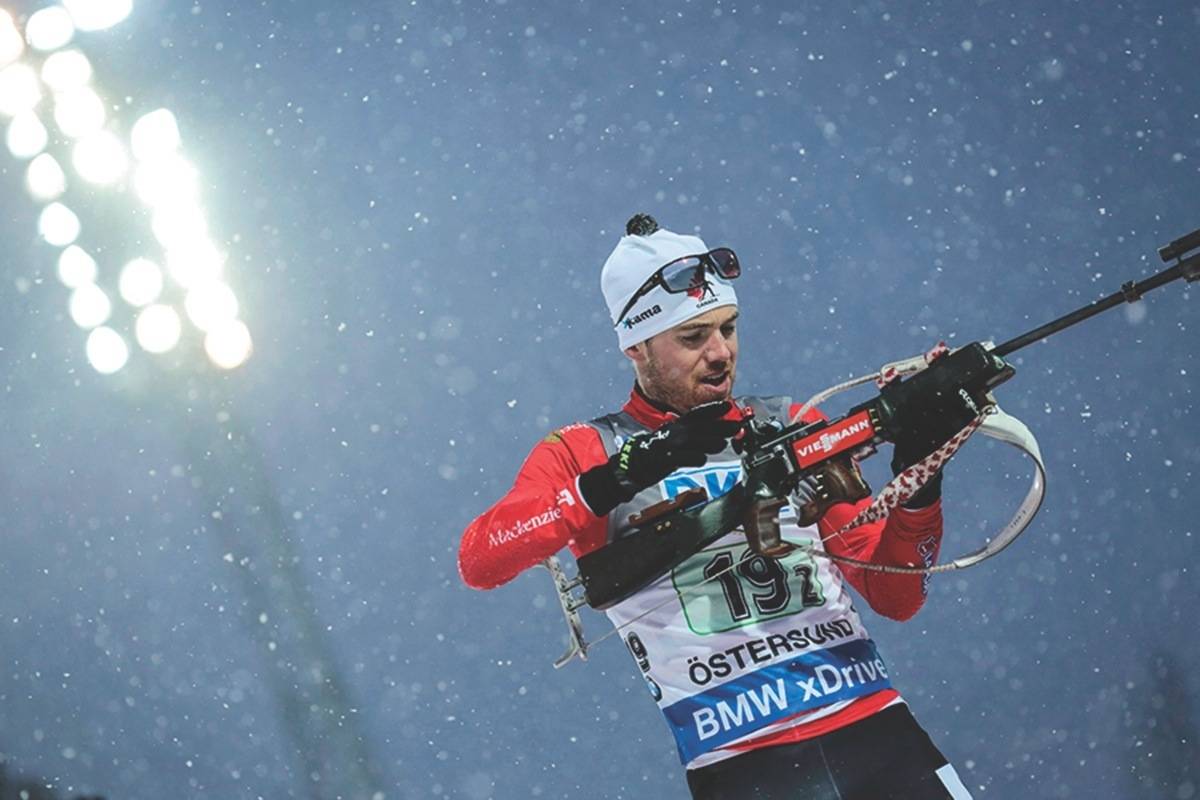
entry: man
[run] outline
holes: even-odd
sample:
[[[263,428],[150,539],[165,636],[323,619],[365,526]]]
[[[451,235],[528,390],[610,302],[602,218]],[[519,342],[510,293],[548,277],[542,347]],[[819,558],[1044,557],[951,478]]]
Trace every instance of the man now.
[[[869,571],[797,552],[779,559],[750,555],[743,535],[737,530],[716,541],[664,576],[606,611],[619,627],[674,735],[694,798],[840,798],[844,800],[970,798],[957,775],[909,713],[852,604],[848,583],[879,613],[901,621],[914,615],[925,600],[922,576]],[[697,237],[670,233],[645,214],[634,217],[602,269],[601,285],[623,352],[632,361],[637,381],[621,412],[559,429],[534,447],[507,495],[468,526],[461,544],[458,568],[467,585],[492,589],[565,547],[580,557],[627,533],[631,514],[693,486],[705,486],[712,498],[731,487],[741,472],[732,440],[739,436],[747,411],[788,421],[799,409],[787,397],[733,397],[738,353],[738,303],[732,282],[741,272],[735,253],[727,248],[710,249]],[[878,564],[917,565],[935,562],[941,534],[940,474],[887,519],[831,536],[869,502],[834,504],[816,525],[801,528],[794,509],[785,506],[779,517],[785,540],[823,543],[824,551]],[[899,471],[932,451],[946,431],[910,431],[896,443],[892,469]],[[791,498],[796,509],[812,496],[810,481]],[[823,418],[814,409],[805,421]]]

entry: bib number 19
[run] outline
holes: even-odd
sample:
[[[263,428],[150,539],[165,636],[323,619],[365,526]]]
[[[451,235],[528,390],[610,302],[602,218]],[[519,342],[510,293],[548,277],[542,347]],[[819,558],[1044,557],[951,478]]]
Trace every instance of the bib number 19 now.
[[[681,597],[689,627],[698,634],[717,633],[775,617],[790,615],[806,608],[823,604],[824,599],[815,564],[809,555],[795,553],[778,560],[758,555],[749,556],[748,548],[733,546],[701,552],[674,570],[673,579],[677,590],[707,580],[704,590]]]

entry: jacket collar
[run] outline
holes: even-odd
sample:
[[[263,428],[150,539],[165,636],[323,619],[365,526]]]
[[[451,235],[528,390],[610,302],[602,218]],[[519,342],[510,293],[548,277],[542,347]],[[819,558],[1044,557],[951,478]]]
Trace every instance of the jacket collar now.
[[[679,417],[678,413],[672,409],[648,397],[636,382],[622,410],[639,423],[653,430]],[[745,414],[735,398],[732,408],[725,418],[734,419],[742,419]]]

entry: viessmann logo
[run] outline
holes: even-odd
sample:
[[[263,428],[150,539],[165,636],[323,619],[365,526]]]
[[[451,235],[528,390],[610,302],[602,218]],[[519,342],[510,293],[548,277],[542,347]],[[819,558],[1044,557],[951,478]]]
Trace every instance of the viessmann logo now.
[[[794,444],[794,451],[800,466],[805,467],[814,463],[827,454],[843,451],[870,439],[874,431],[867,412],[863,411],[844,420],[839,424],[824,429]]]

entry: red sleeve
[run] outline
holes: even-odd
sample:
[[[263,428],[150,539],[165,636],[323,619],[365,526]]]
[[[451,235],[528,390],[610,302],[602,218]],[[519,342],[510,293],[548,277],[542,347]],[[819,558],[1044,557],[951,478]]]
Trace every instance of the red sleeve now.
[[[860,526],[836,538],[829,538],[830,534],[849,521],[872,501],[869,497],[856,504],[842,503],[832,506],[818,524],[826,548],[829,552],[872,563],[903,566],[931,566],[936,562],[942,536],[942,516],[940,499],[927,507],[915,510],[896,508],[886,519]],[[848,581],[876,612],[890,618],[903,621],[914,616],[924,603],[927,591],[927,575],[885,573],[839,563],[838,567]]]
[[[905,566],[930,566],[936,563],[943,532],[941,500],[924,508],[913,510],[897,508],[884,520],[859,526],[836,538],[829,537],[871,503],[871,498],[865,498],[856,504],[842,503],[832,506],[817,525],[829,553],[877,564]],[[876,612],[890,618],[903,621],[913,617],[923,604],[927,593],[927,575],[883,573],[839,563],[838,567],[847,580]],[[809,409],[802,421],[810,422],[826,418],[819,410]],[[799,411],[799,406],[792,406],[791,415]]]
[[[575,424],[554,432],[536,445],[522,466],[510,491],[468,526],[461,540],[458,561],[460,575],[466,584],[476,589],[489,589],[506,583],[564,547],[569,547],[578,556],[602,545],[606,538],[605,518],[596,516],[586,505],[579,493],[577,478],[583,472],[605,461],[607,457],[599,434],[589,425]]]

